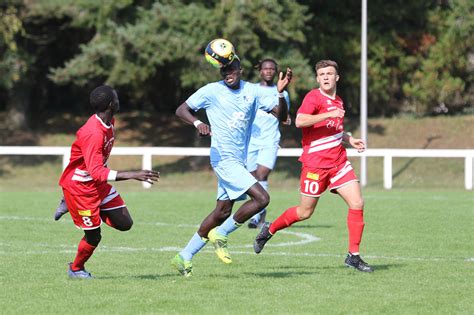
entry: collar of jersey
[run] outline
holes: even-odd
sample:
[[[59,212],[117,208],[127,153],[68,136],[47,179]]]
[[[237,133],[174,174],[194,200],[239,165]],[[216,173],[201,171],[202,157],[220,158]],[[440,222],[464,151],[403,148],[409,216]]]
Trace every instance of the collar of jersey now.
[[[325,96],[333,100],[337,99],[336,98],[336,93],[335,96],[333,97],[329,95],[324,92],[323,91],[320,87],[319,89],[320,93]]]
[[[96,119],[107,129],[111,128],[112,126],[113,125],[107,126],[97,114],[95,114]]]

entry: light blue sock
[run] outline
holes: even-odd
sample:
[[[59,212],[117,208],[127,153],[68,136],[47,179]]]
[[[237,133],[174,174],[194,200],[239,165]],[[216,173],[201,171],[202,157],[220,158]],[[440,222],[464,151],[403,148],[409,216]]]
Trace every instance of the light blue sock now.
[[[258,213],[253,216],[250,220],[254,222],[254,223],[258,223],[260,221],[260,217],[265,211],[266,213],[266,209],[264,208]],[[267,192],[268,190],[268,181],[259,181],[259,183]]]
[[[217,233],[222,235],[227,236],[238,228],[243,224],[239,223],[238,223],[234,220],[233,215],[231,215],[222,223],[223,224],[216,229]]]
[[[196,232],[190,240],[184,249],[179,253],[184,260],[191,260],[194,255],[198,252],[206,245],[208,240],[201,238],[197,232]]]

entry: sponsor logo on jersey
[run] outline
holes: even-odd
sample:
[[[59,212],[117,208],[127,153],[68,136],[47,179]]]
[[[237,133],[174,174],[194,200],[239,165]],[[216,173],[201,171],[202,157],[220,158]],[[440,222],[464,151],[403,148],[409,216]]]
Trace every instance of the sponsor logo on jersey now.
[[[245,113],[243,112],[234,112],[232,115],[232,119],[227,122],[228,127],[234,129],[241,128],[245,128],[247,124],[248,120],[247,118],[246,120]]]
[[[307,178],[314,180],[319,180],[319,174],[315,173],[308,172],[306,175],[306,179]]]
[[[82,216],[90,217],[91,215],[91,210],[78,210],[79,215]]]

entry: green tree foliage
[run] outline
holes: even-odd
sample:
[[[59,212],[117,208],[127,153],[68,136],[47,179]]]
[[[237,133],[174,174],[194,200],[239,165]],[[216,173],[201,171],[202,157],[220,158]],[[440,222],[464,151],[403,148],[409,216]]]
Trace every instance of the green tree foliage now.
[[[19,49],[15,39],[16,34],[25,32],[24,31],[21,19],[19,15],[19,9],[12,4],[0,7],[0,52],[2,56],[0,63],[0,86],[7,89],[11,89],[20,79],[25,72],[28,66],[23,52]]]
[[[321,0],[239,0],[235,1],[225,0],[44,0],[40,1],[8,0],[0,5],[0,108],[18,114],[47,112],[52,110],[87,111],[82,102],[94,86],[105,83],[115,86],[129,109],[153,110],[170,113],[196,89],[210,81],[219,80],[219,72],[204,61],[203,54],[206,45],[212,38],[225,37],[234,43],[242,60],[245,80],[256,81],[258,74],[254,67],[260,58],[275,57],[283,71],[288,65],[294,69],[294,82],[289,86],[294,110],[310,88],[315,87],[314,64],[321,59],[333,59],[339,63],[341,78],[338,89],[348,108],[348,114],[357,115],[359,111],[360,77],[361,2],[350,0],[331,1]],[[368,4],[368,33],[369,115],[391,115],[403,112],[429,113],[440,104],[454,110],[463,108],[473,103],[473,2],[469,0],[444,0],[394,1],[370,0]]]
[[[296,72],[310,74],[310,67],[298,47],[307,41],[303,32],[305,8],[292,1],[214,1],[165,1],[152,3],[147,6],[136,6],[127,1],[112,1],[109,6],[91,6],[89,1],[71,1],[65,14],[69,14],[74,24],[97,29],[94,37],[87,43],[81,45],[81,52],[68,61],[63,67],[52,69],[50,77],[55,83],[64,84],[72,83],[82,86],[98,78],[114,86],[127,88],[133,101],[153,104],[159,109],[176,107],[190,91],[199,87],[208,82],[219,79],[218,71],[209,67],[202,55],[207,42],[216,37],[224,37],[230,39],[236,46],[241,57],[249,79],[255,80],[255,73],[253,67],[259,59],[268,56],[276,58],[281,65],[294,67]],[[301,79],[294,87],[295,94],[309,87],[307,81]],[[84,20],[82,16],[92,16],[100,13],[101,19]]]
[[[8,101],[3,106],[9,113],[9,128],[13,129],[24,128],[27,126],[27,118],[25,113],[27,108],[27,101],[28,81],[26,74],[32,62],[33,56],[30,56],[17,42],[17,38],[25,34],[21,17],[21,5],[15,2],[8,2],[0,6],[0,89],[5,90]]]
[[[403,84],[403,90],[409,102],[415,105],[417,112],[421,113],[432,110],[441,104],[455,110],[463,107],[474,100],[467,90],[472,87],[474,65],[468,63],[474,52],[474,2],[469,0],[458,0],[449,2],[445,10],[441,7],[437,7],[429,12],[428,16],[430,28],[428,34],[424,34],[422,40],[423,48],[417,52],[416,67],[410,81]]]

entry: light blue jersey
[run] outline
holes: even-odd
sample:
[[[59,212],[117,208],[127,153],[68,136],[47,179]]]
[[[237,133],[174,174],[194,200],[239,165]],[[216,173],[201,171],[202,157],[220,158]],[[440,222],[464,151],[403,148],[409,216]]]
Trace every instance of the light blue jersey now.
[[[210,158],[212,166],[221,160],[228,159],[234,159],[240,161],[245,161],[251,129],[258,108],[264,111],[271,111],[275,105],[278,105],[276,95],[275,98],[276,102],[263,102],[265,95],[261,89],[257,85],[244,81],[240,81],[240,88],[236,90],[231,89],[222,81],[212,83],[208,84],[201,88],[188,98],[186,102],[190,108],[197,112],[200,109],[205,109],[211,128],[211,151]]]
[[[253,151],[265,146],[278,146],[281,136],[279,128],[279,120],[272,114],[266,111],[258,110],[252,127],[251,139],[249,145],[249,151]],[[263,91],[264,97],[262,102],[267,103],[276,102],[273,106],[278,105],[278,93],[277,86],[263,86],[259,84],[255,84],[259,89]],[[289,96],[287,91],[283,91],[285,99],[289,110],[290,104]]]
[[[265,94],[257,85],[241,80],[239,89],[235,90],[231,89],[222,81],[208,84],[197,91],[186,100],[187,105],[193,110],[205,109],[211,128],[211,140],[210,161],[218,179],[218,200],[235,200],[247,191],[257,180],[245,169],[245,162],[251,133],[251,129],[257,110],[270,111],[278,104],[278,97],[275,102],[265,101]]]
[[[247,161],[247,169],[252,172],[256,170],[259,164],[269,169],[273,169],[276,161],[280,138],[279,121],[273,114],[260,110],[258,110],[252,127],[252,132],[248,150]],[[263,86],[259,84],[255,84],[264,92],[264,97],[263,102],[278,102],[278,92],[276,86]],[[284,96],[289,109],[289,94],[284,90]]]

